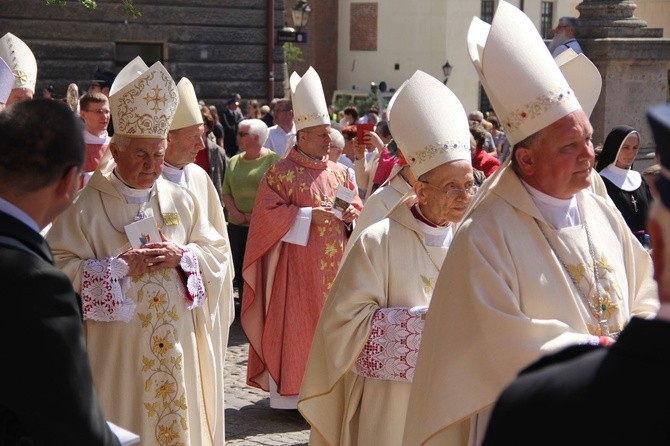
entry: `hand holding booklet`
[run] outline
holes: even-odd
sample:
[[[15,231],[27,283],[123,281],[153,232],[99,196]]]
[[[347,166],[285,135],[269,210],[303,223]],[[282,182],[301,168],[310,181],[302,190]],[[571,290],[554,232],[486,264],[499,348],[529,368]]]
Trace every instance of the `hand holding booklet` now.
[[[124,228],[132,247],[134,248],[138,248],[145,244],[150,243],[160,242],[161,240],[156,224],[155,218],[151,216],[126,225]]]
[[[354,195],[354,191],[343,186],[339,184],[336,194],[332,209],[335,215],[338,219],[342,219],[344,213],[351,203],[353,199]]]

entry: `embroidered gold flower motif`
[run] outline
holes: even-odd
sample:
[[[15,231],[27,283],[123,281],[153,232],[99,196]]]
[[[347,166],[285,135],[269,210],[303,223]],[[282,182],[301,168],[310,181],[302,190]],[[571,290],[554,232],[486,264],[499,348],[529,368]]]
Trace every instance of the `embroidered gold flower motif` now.
[[[336,253],[337,255],[337,250],[334,244],[330,243],[326,243],[325,248],[325,255],[332,258]]]
[[[286,182],[291,183],[295,180],[295,172],[292,170],[287,170],[285,178]]]
[[[166,380],[156,388],[156,397],[157,397],[163,400],[167,400],[172,398],[176,391],[176,386],[174,381],[168,381]]]
[[[175,346],[166,339],[166,337],[158,336],[154,336],[153,339],[152,351],[159,356],[163,356],[169,353],[169,351]]]
[[[619,308],[617,304],[611,300],[610,295],[604,295],[600,304],[600,309],[604,318],[608,319],[614,315],[615,315]],[[596,304],[597,306],[597,301]]]
[[[309,190],[309,186],[304,182],[302,183],[300,183],[299,188],[300,192],[304,192],[308,190]]]
[[[175,439],[179,438],[179,434],[175,431],[175,422],[173,421],[169,426],[162,424],[158,425],[159,430],[157,435],[157,439],[160,445],[168,445],[173,444]]]
[[[166,298],[164,294],[162,293],[155,293],[151,298],[149,304],[149,308],[152,309],[157,310],[166,303]]]

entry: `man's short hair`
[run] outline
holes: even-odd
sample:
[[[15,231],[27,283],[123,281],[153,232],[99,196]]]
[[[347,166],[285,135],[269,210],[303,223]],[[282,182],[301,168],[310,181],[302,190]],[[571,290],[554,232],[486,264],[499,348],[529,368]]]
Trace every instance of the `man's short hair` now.
[[[109,101],[106,95],[100,92],[90,92],[83,95],[80,100],[80,110],[87,111],[90,104],[108,103]]]
[[[72,166],[82,167],[85,157],[85,145],[83,137],[84,124],[64,102],[41,98],[16,103],[4,110],[0,115],[0,189],[35,192],[62,178]]]
[[[359,113],[357,108],[353,105],[350,105],[344,108],[344,114],[347,115],[351,116],[353,119],[354,124],[359,117]]]

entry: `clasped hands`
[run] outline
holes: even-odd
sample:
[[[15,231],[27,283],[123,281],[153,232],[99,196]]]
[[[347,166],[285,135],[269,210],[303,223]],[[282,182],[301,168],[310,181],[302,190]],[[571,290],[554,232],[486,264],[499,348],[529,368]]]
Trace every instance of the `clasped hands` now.
[[[128,276],[140,276],[146,273],[153,272],[161,269],[174,268],[180,264],[183,254],[183,250],[173,242],[167,239],[161,231],[161,242],[150,243],[143,245],[139,248],[131,248],[118,256],[128,264],[129,269]]]

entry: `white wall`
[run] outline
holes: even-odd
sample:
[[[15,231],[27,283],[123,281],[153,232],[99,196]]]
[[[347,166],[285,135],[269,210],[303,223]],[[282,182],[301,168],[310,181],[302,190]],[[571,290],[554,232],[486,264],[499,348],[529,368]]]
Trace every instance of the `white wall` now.
[[[478,107],[479,82],[467,52],[467,32],[473,17],[480,14],[481,0],[378,0],[378,51],[349,51],[350,4],[370,2],[374,0],[342,0],[339,6],[338,55],[338,89],[355,89],[368,90],[371,82],[386,81],[389,88],[397,88],[418,69],[443,80],[442,65],[448,60],[453,69],[448,85],[460,99],[467,112]],[[535,24],[539,27],[540,0],[524,0],[524,9]],[[556,0],[556,22],[560,15],[573,15],[569,0]],[[520,0],[510,0],[511,5],[519,6]],[[398,71],[393,67],[396,63],[400,65]]]
[[[481,0],[378,0],[378,51],[349,51],[350,45],[349,39],[350,7],[352,3],[374,2],[376,0],[340,0],[338,23],[338,64],[337,83],[338,89],[353,89],[368,90],[371,82],[385,81],[390,88],[397,88],[418,69],[443,80],[442,66],[447,59],[454,69],[447,85],[460,99],[467,112],[478,107],[478,78],[467,53],[467,32],[473,16],[480,16]],[[634,0],[638,6],[634,15],[647,21],[650,27],[663,27],[670,30],[670,0]],[[554,27],[561,16],[580,16],[576,7],[582,0],[554,0]],[[524,0],[524,11],[539,29],[541,0]],[[521,0],[510,0],[509,3],[519,7]],[[398,70],[393,69],[396,63],[400,64]],[[663,36],[670,37],[667,30]]]

